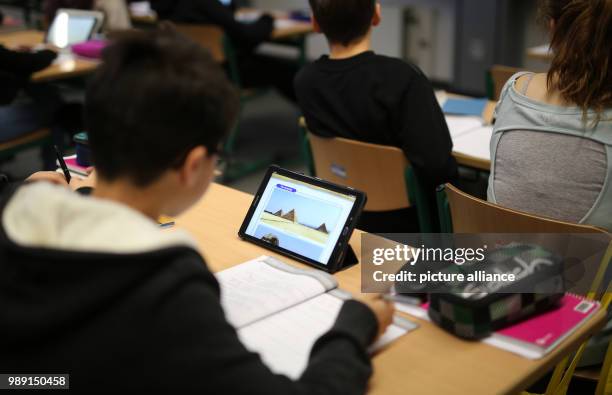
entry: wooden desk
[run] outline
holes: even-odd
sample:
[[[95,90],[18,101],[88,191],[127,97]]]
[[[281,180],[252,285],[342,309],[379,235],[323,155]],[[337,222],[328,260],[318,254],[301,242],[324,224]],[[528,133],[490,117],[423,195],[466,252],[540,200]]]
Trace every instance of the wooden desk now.
[[[287,13],[281,12],[273,12],[271,13],[276,19],[275,27],[271,35],[271,40],[283,40],[298,36],[303,36],[313,32],[313,28],[311,22],[305,22],[290,20]],[[131,19],[135,24],[148,25],[156,25],[159,21],[158,16],[152,14],[141,16],[131,15]],[[247,13],[259,12],[261,11],[250,9],[241,9],[235,14],[239,15]]]
[[[488,394],[513,394],[528,387],[544,374],[592,333],[603,326],[605,314],[602,310],[576,333],[566,340],[551,354],[541,360],[531,361],[502,350],[480,343],[461,340],[445,332],[430,322],[411,318],[420,324],[420,328],[406,335],[384,351],[375,356],[373,360],[375,372],[370,385],[369,393],[385,395],[424,394]],[[220,271],[264,254],[275,255],[264,249],[240,240],[237,232],[253,198],[247,194],[213,183],[205,198],[186,214],[177,219],[177,227],[188,230],[196,239],[212,271]],[[360,292],[361,281],[360,266],[355,266],[336,275],[342,289],[355,293]],[[356,252],[360,252],[360,232],[356,232],[350,242]],[[288,258],[279,257],[285,262],[302,266]]]
[[[288,19],[282,19],[278,18],[276,22],[276,25],[271,37],[274,40],[282,40],[294,37],[304,36],[309,34],[313,32],[313,28],[312,24],[308,22],[296,21]]]
[[[32,75],[32,81],[37,82],[42,82],[70,78],[87,74],[93,72],[98,65],[97,61],[80,58],[70,54],[61,54],[52,65],[45,69]],[[44,42],[45,32],[30,30],[15,32],[0,35],[0,44],[10,48],[16,48],[20,46],[27,46],[32,47],[40,44]]]

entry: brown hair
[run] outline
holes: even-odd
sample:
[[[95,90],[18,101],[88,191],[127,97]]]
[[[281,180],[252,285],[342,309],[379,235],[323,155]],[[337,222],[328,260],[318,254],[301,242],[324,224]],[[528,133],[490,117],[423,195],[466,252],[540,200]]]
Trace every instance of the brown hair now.
[[[540,0],[540,15],[548,23],[552,22],[552,30],[551,47],[554,53],[547,81],[549,89],[557,90],[566,101],[573,103],[583,109],[585,121],[588,109],[594,109],[598,114],[596,122],[600,119],[602,111],[612,106],[612,73],[610,69],[612,65],[612,0]]]

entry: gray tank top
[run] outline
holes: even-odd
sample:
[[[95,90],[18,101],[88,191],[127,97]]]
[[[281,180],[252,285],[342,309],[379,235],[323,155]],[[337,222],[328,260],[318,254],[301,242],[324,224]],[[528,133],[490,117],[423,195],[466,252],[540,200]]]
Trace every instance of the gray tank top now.
[[[594,128],[592,122],[595,112],[588,112],[589,119],[584,124],[582,110],[577,107],[560,107],[539,102],[527,97],[525,93],[533,74],[529,78],[522,93],[516,92],[515,81],[526,73],[518,73],[510,79],[504,88],[496,110],[496,122],[491,143],[492,166],[488,194],[489,201],[511,208],[564,221],[595,225],[612,231],[612,109],[606,110],[598,124]]]

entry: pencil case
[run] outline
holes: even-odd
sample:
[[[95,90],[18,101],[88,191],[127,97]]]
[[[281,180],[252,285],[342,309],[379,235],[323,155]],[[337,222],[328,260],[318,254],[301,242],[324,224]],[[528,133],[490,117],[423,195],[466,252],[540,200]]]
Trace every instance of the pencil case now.
[[[101,59],[103,51],[108,44],[106,40],[90,40],[85,42],[80,43],[72,45],[72,52],[77,55],[87,58],[94,59]]]
[[[467,281],[462,283],[448,285],[449,292],[441,293],[430,293],[429,298],[430,303],[428,314],[432,321],[447,331],[462,338],[471,339],[481,339],[496,331],[528,317],[554,308],[563,296],[564,292],[563,262],[561,258],[536,245],[515,244],[487,253],[484,263],[467,263],[461,266],[454,265],[445,270],[463,273],[467,279],[469,274],[474,278],[484,278],[488,274],[515,273],[517,280],[509,283],[478,281]]]

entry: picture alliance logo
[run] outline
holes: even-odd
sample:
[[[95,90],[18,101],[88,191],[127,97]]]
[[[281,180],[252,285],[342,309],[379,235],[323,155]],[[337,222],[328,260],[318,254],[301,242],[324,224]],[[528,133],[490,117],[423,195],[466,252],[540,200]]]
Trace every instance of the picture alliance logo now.
[[[429,248],[422,245],[418,248],[410,247],[406,245],[396,245],[395,248],[374,248],[372,263],[377,266],[381,266],[386,262],[401,261],[413,266],[420,262],[443,263],[441,262],[453,263],[457,265],[462,265],[468,262],[484,262],[486,258],[485,254],[488,248],[487,244],[480,248]]]

